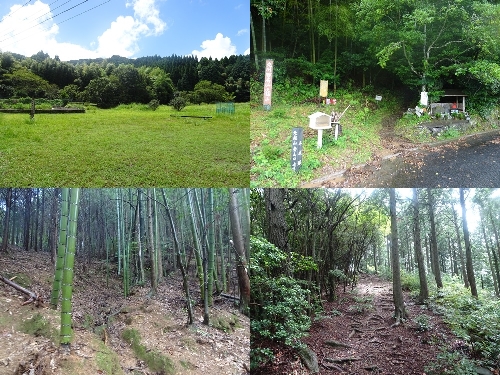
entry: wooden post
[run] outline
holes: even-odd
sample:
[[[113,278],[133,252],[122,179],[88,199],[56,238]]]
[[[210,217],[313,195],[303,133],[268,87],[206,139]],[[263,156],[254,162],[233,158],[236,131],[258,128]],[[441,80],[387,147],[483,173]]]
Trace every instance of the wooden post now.
[[[33,120],[34,119],[35,109],[35,100],[36,99],[32,98],[31,107],[30,116],[30,120]]]

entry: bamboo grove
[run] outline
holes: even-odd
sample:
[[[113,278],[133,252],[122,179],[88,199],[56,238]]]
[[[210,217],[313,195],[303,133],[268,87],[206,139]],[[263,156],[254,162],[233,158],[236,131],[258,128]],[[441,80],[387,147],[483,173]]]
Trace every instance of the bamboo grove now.
[[[57,307],[62,290],[62,315],[61,344],[69,343],[71,336],[71,294],[73,268],[85,268],[92,262],[102,262],[107,284],[112,276],[121,278],[124,296],[129,296],[135,286],[149,287],[151,295],[158,293],[158,287],[172,273],[179,271],[182,276],[188,324],[193,322],[193,305],[202,301],[204,308],[204,323],[209,324],[213,295],[223,293],[231,296],[239,303],[241,312],[248,313],[250,290],[247,268],[249,256],[249,192],[245,189],[65,189],[27,189],[5,188],[0,190],[0,218],[3,225],[0,251],[48,252],[56,269],[50,301],[53,308]]]
[[[428,189],[336,189],[256,189],[251,191],[251,230],[252,252],[251,265],[252,299],[251,304],[253,352],[252,359],[254,368],[271,355],[268,346],[269,340],[297,348],[301,346],[300,340],[311,325],[313,316],[321,313],[324,300],[334,300],[339,288],[354,287],[360,274],[374,273],[393,280],[396,323],[408,319],[401,290],[414,290],[416,303],[427,303],[428,299],[450,295],[449,287],[455,284],[470,301],[468,307],[481,306],[487,301],[496,301],[500,296],[500,195],[498,189]],[[474,336],[479,342],[478,356],[494,361],[500,349],[500,343],[476,332],[473,336],[467,331],[469,322],[465,322],[461,327],[466,339]]]

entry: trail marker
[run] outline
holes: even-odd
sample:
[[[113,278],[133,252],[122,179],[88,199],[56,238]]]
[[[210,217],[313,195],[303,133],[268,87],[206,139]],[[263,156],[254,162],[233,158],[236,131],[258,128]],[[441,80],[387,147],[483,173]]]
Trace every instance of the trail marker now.
[[[273,73],[273,61],[272,59],[268,59],[266,60],[265,71],[265,77],[264,88],[263,103],[264,109],[269,111],[271,108],[272,85]]]

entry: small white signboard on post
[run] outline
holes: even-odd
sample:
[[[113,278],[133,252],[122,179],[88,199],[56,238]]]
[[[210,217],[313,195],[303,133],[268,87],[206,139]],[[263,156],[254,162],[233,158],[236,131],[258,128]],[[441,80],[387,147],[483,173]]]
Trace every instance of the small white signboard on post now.
[[[263,99],[263,105],[265,110],[270,110],[271,108],[272,85],[273,73],[273,61],[272,59],[266,59],[265,72],[264,92]]]
[[[381,101],[382,100],[382,96],[380,95],[376,95],[375,100],[377,101]]]

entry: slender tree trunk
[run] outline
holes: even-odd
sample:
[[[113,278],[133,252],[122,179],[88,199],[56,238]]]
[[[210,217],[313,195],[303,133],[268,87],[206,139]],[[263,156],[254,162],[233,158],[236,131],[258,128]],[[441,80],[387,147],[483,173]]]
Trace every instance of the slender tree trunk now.
[[[415,254],[417,262],[418,268],[420,285],[419,302],[423,304],[425,300],[429,298],[427,282],[425,271],[425,266],[422,251],[421,242],[419,208],[418,192],[416,188],[413,188],[413,197],[414,219],[414,244]]]
[[[72,335],[72,298],[73,270],[76,244],[79,192],[79,188],[70,188],[70,207],[68,221],[67,244],[67,250],[64,265],[62,284],[61,322],[61,326],[60,341],[61,345],[69,346]]]
[[[175,251],[177,255],[177,261],[181,270],[181,274],[183,279],[183,284],[186,296],[188,311],[188,324],[192,324],[194,319],[193,314],[191,303],[191,299],[189,289],[188,276],[181,258],[181,253],[174,222],[169,208],[167,204],[165,205],[166,211],[171,227],[174,241],[174,245]],[[165,194],[163,196],[166,202]]]
[[[122,240],[123,234],[121,230],[122,228],[122,221],[120,213],[121,205],[121,193],[120,189],[116,189],[115,192],[116,207],[117,225],[117,233],[118,263],[118,270],[117,275],[121,275],[122,252]]]
[[[213,306],[213,300],[212,298],[214,282],[214,273],[215,251],[215,233],[214,212],[213,214],[214,206],[213,189],[208,188],[208,209],[207,214],[208,236],[208,266],[207,270],[208,274],[208,298],[209,306]]]
[[[29,250],[30,242],[30,235],[31,213],[31,189],[27,188],[24,193],[25,203],[24,219],[24,223],[23,240],[24,250],[27,251]]]
[[[58,209],[57,211],[58,203],[59,189],[57,188],[53,190],[53,195],[51,201],[51,214],[50,212],[51,220],[49,232],[49,246],[51,254],[51,262],[55,268],[56,264],[57,248],[58,244],[57,237],[58,230],[57,223],[57,219]]]
[[[468,227],[466,216],[466,211],[464,193],[463,187],[459,189],[460,195],[460,200],[462,211],[462,215],[464,238],[466,254],[466,263],[467,277],[471,288],[471,292],[472,296],[476,298],[478,297],[475,279],[472,260],[472,253]]]
[[[156,189],[154,187],[153,190],[154,205],[155,225],[155,241],[157,261],[158,278],[158,282],[161,282],[163,279],[163,258],[162,249],[160,245],[160,241],[159,226],[158,217]]]
[[[152,199],[152,189],[148,189],[147,194],[147,206],[148,228],[148,242],[150,255],[151,275],[151,281],[152,293],[156,295],[158,284],[158,272],[157,265],[158,267],[157,250],[154,245],[153,224]]]
[[[11,213],[12,193],[12,188],[7,188],[6,195],[6,210],[4,220],[4,225],[3,229],[2,242],[1,251],[3,252],[7,252],[7,249],[9,233],[10,213]]]
[[[39,239],[39,248],[42,252],[43,250],[43,243],[44,233],[45,213],[45,205],[46,189],[42,189],[41,218],[40,226]]]
[[[252,16],[250,10],[250,23],[252,39],[253,50],[255,65],[256,72],[259,69],[258,64],[257,47],[255,33],[254,25]]]
[[[194,245],[195,258],[197,267],[197,273],[198,281],[200,289],[201,296],[203,296],[203,290],[204,292],[203,284],[204,286],[203,277],[203,270],[202,261],[201,257],[202,247],[199,234],[195,222],[195,218],[197,217],[194,202],[193,189],[185,189],[188,206],[190,210],[190,215],[188,215],[188,218],[192,234]]]
[[[461,272],[464,283],[465,288],[469,289],[469,282],[467,276],[465,265],[465,260],[463,251],[462,246],[460,233],[458,220],[457,213],[453,207],[452,208],[453,220],[456,234],[457,238],[457,242],[460,264]]]
[[[437,247],[437,240],[435,224],[434,211],[435,207],[434,198],[430,188],[427,188],[430,221],[431,233],[430,242],[431,260],[434,264],[433,268],[436,284],[438,288],[442,288],[443,286],[441,275],[441,273],[438,250]]]
[[[392,264],[393,286],[393,299],[395,307],[395,314],[396,324],[399,324],[404,321],[407,315],[404,303],[401,281],[399,257],[398,238],[396,203],[395,188],[389,189],[390,201],[391,232],[391,248]]]
[[[237,189],[229,188],[230,202],[229,209],[231,224],[231,231],[233,239],[234,247],[236,251],[238,262],[237,269],[240,294],[240,311],[248,315],[248,311],[250,299],[250,282],[248,273],[247,262],[245,258],[245,253],[243,235],[238,212],[238,204],[236,194],[238,194]],[[251,228],[244,228],[245,233],[249,233]]]
[[[61,283],[63,275],[64,262],[66,254],[68,220],[69,208],[69,188],[62,188],[61,207],[60,226],[56,266],[51,297],[51,306],[53,309],[57,309],[59,298]]]
[[[480,214],[481,218],[481,228],[483,236],[485,242],[485,246],[487,251],[489,265],[492,273],[492,277],[495,291],[495,296],[499,298],[500,294],[498,283],[499,282],[498,275],[498,271],[497,267],[496,262],[493,261],[490,249],[490,246],[488,238],[486,234],[485,225],[482,213]]]
[[[142,205],[141,201],[142,197],[142,190],[138,188],[137,193],[137,200],[136,223],[136,237],[138,249],[139,273],[138,271],[139,281],[141,284],[145,282],[144,259],[144,255],[142,247],[142,238],[143,240],[142,231],[142,226],[143,228],[142,221],[143,221],[142,214]]]

